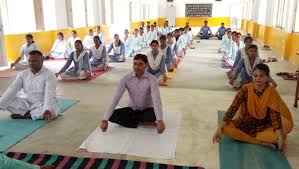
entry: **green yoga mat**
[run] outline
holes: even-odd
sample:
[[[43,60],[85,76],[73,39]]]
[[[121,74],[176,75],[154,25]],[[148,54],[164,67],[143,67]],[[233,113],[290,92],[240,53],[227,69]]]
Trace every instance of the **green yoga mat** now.
[[[220,145],[219,143],[220,163],[221,169],[291,169],[291,168],[286,158],[277,153],[275,150],[262,146],[244,143],[244,142],[235,141],[224,135],[223,134]],[[218,111],[218,122],[220,122],[224,115],[225,111]]]
[[[6,150],[20,141],[47,123],[45,120],[38,120],[34,121],[29,119],[25,119],[15,120],[10,118],[6,118],[4,119],[0,119],[0,152],[2,152]],[[80,100],[66,99],[59,99],[58,101],[59,105],[62,109],[63,112],[67,110],[79,101]]]

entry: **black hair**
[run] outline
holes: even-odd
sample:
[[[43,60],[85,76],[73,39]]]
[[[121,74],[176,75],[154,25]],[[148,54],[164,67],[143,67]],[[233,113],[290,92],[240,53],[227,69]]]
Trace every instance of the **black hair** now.
[[[116,45],[121,46],[121,40],[119,39],[119,43]],[[117,35],[119,37],[119,35],[118,34],[114,34],[114,39]]]
[[[29,55],[34,55],[39,56],[43,61],[43,56],[42,52],[41,52],[38,50],[34,50],[30,52],[29,51]]]
[[[99,40],[100,44],[102,44],[102,42],[97,34],[96,36],[94,36],[93,40]]]
[[[148,63],[147,56],[143,54],[137,54],[135,55],[133,60],[142,60],[146,65]]]
[[[252,43],[253,39],[251,36],[247,36],[244,38],[244,42],[248,41],[246,40],[251,40]]]
[[[63,37],[64,37],[63,33],[62,32],[58,32],[57,35],[58,36],[59,35]]]
[[[71,32],[77,34],[76,30],[72,30]]]
[[[243,35],[239,32],[238,32],[234,35],[237,36],[241,36]]]
[[[139,30],[143,30],[143,27],[140,27]]]
[[[205,19],[204,23],[208,23],[207,19],[206,21]]]
[[[258,49],[257,45],[253,44],[251,44],[248,49],[248,50],[252,48],[258,50]]]
[[[93,32],[93,30],[91,29],[88,30]]]
[[[159,39],[160,40],[166,40],[166,36],[165,35],[161,35]]]
[[[36,43],[33,41],[33,35],[32,34],[28,34],[25,36],[27,40],[28,37],[28,39],[32,39],[32,43]]]
[[[80,44],[82,49],[81,49],[83,52],[84,48],[84,47],[81,40],[77,40],[76,39],[75,44],[78,43]]]
[[[259,70],[264,71],[267,76],[271,75],[270,74],[270,70],[268,66],[269,65],[263,64],[265,63],[261,63],[259,64],[258,64],[254,67],[253,72],[258,69]]]
[[[167,36],[168,38],[168,36],[173,37],[173,34],[172,33],[168,33]]]
[[[152,40],[154,41],[151,41],[150,45],[152,45],[156,43],[158,46],[159,44],[160,43],[156,40]]]

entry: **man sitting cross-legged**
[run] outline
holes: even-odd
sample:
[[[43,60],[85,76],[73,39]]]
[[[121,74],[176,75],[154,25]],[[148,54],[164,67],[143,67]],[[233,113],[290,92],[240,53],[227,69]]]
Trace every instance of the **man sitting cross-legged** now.
[[[54,118],[57,117],[61,110],[59,106],[55,97],[56,93],[56,79],[53,73],[45,67],[43,65],[43,56],[40,51],[34,50],[29,53],[29,60],[28,58],[30,68],[23,71],[19,73],[16,79],[13,83],[5,92],[0,99],[0,109],[10,111],[8,112],[12,113],[11,117],[16,119],[19,118],[26,118],[35,120],[40,119],[45,119],[49,121]],[[22,89],[26,97],[18,97],[17,95],[20,90]]]
[[[160,94],[156,78],[145,70],[148,66],[147,56],[142,54],[137,54],[133,60],[133,71],[125,75],[120,81],[115,94],[111,103],[104,115],[104,120],[101,121],[100,127],[104,133],[108,127],[108,121],[127,127],[132,128],[136,128],[140,124],[146,124],[155,125],[159,134],[164,132],[165,126],[163,120],[162,104],[161,101]],[[127,89],[129,96],[129,106],[124,108],[114,110],[126,90]]]

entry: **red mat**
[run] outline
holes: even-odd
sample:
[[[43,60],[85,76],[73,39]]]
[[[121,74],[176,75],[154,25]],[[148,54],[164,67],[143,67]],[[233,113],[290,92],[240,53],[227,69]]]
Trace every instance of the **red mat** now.
[[[19,72],[22,72],[20,70],[8,69],[4,69],[6,70],[1,70],[0,73],[0,78],[8,78],[17,76]]]
[[[112,68],[114,68],[109,66],[107,70],[103,71],[93,71],[94,75],[95,76],[93,76],[90,78],[89,78],[82,80],[77,80],[79,79],[73,80],[66,80],[62,79],[59,81],[64,82],[70,82],[81,83],[88,82],[97,78],[98,77],[111,70]]]

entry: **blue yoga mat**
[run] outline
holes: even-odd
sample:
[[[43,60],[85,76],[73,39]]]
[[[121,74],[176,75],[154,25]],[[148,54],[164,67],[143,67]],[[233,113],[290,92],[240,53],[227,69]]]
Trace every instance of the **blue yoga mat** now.
[[[34,121],[29,119],[25,119],[15,120],[10,118],[6,118],[4,119],[0,119],[0,152],[2,152],[6,150],[20,141],[47,123],[45,120],[38,120]],[[62,108],[63,112],[67,110],[79,101],[80,100],[66,99],[59,99],[58,102],[60,107]]]
[[[263,146],[255,145],[233,140],[227,136],[223,135],[221,141],[219,145],[220,159],[220,163],[221,169],[291,169],[291,168],[286,158],[282,156],[274,150]],[[218,111],[218,121],[221,121],[224,115],[225,111]]]

